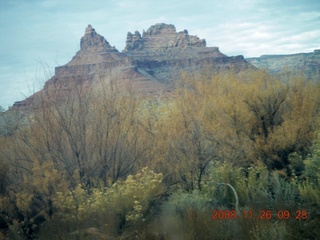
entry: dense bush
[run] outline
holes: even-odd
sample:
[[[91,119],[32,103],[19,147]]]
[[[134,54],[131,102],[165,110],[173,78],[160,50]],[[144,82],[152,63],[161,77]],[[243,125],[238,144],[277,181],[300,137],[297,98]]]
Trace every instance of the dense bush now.
[[[0,236],[12,239],[224,239],[288,239],[319,238],[320,177],[319,128],[320,91],[319,84],[296,79],[286,82],[277,80],[264,72],[255,71],[237,74],[228,73],[212,77],[184,77],[177,84],[174,94],[156,99],[149,96],[140,96],[129,89],[120,88],[112,80],[109,85],[97,82],[90,87],[86,85],[70,86],[71,91],[66,93],[57,86],[50,86],[50,91],[43,93],[42,100],[36,103],[35,108],[23,125],[13,124],[9,134],[0,138]],[[211,212],[215,210],[234,211],[241,216],[247,213],[247,218],[226,219],[214,220]],[[304,218],[283,220],[276,218],[279,210],[288,211],[293,215],[304,211]],[[250,210],[259,217],[264,209],[274,216],[268,220],[248,217]]]
[[[312,239],[316,239],[320,237],[320,231],[316,226],[320,218],[320,213],[318,212],[319,204],[315,199],[310,199],[311,196],[318,196],[318,189],[319,185],[314,185],[307,181],[299,181],[295,179],[289,181],[277,173],[269,174],[265,167],[252,166],[246,169],[235,170],[228,164],[222,164],[211,169],[209,179],[204,185],[202,191],[185,192],[181,191],[174,192],[163,205],[159,220],[155,221],[162,223],[157,227],[166,239],[271,239],[301,239],[308,237]],[[236,216],[234,219],[227,215],[213,219],[215,215],[214,210],[226,212],[227,211],[233,211]],[[284,210],[289,212],[291,217],[288,219],[282,218]],[[220,183],[227,183],[234,187],[236,194],[226,185]],[[239,206],[236,205],[236,198],[239,197]],[[298,214],[308,214],[303,216]],[[248,213],[251,211],[253,216]]]
[[[161,197],[164,192],[164,188],[162,183],[163,177],[161,173],[157,174],[147,168],[143,168],[142,171],[134,175],[129,175],[125,181],[119,180],[110,187],[104,187],[103,182],[97,182],[97,187],[92,187],[88,188],[84,185],[79,184],[74,190],[63,192],[58,192],[53,202],[55,213],[50,221],[46,223],[45,231],[42,234],[43,238],[49,239],[48,232],[53,232],[57,227],[60,233],[50,236],[52,239],[56,239],[68,233],[73,232],[79,229],[90,229],[94,228],[99,229],[101,235],[115,237],[119,235],[130,236],[143,227],[144,223],[147,222],[152,215],[152,209],[154,205]],[[50,227],[54,221],[54,230]],[[73,235],[77,235],[76,231]]]

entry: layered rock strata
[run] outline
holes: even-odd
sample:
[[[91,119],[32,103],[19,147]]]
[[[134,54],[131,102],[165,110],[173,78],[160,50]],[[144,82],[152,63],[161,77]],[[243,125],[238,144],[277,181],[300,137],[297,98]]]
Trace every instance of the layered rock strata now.
[[[141,34],[137,31],[133,34],[129,32],[127,36],[125,49],[121,52],[109,44],[107,40],[96,32],[94,28],[90,25],[86,28],[85,33],[80,42],[80,49],[68,64],[55,68],[55,75],[45,83],[44,89],[23,101],[16,102],[13,107],[20,108],[26,108],[44,91],[50,91],[51,88],[58,85],[62,91],[67,91],[70,87],[70,83],[89,84],[112,77],[116,78],[120,82],[127,82],[133,85],[136,91],[143,93],[150,94],[159,91],[171,91],[172,87],[172,83],[180,78],[181,72],[193,73],[206,71],[213,74],[225,70],[232,69],[239,71],[253,66],[244,60],[243,56],[229,57],[221,53],[217,47],[206,47],[206,41],[195,36],[189,35],[187,29],[178,33],[173,25],[161,23],[152,26]]]

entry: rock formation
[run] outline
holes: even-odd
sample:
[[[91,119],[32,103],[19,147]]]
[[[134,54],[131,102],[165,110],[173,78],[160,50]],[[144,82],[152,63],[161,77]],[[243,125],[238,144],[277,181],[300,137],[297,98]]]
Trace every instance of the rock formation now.
[[[85,35],[81,38],[80,44],[81,50],[93,50],[98,51],[113,52],[117,52],[117,50],[108,43],[104,37],[96,33],[95,29],[90,25],[89,24],[85,31]]]
[[[197,47],[206,47],[206,43],[204,39],[199,39],[198,37],[189,35],[187,30],[182,31],[177,33],[174,25],[161,23],[162,24],[157,24],[150,27],[147,32],[143,32],[142,38],[140,33],[136,30],[135,34],[128,33],[127,38],[125,52],[132,51],[158,51],[165,50],[169,48],[184,48],[192,46]]]
[[[283,72],[290,72],[290,74],[298,75],[302,75],[310,79],[314,79],[320,81],[320,50],[318,49],[310,53],[301,53],[285,55],[263,55],[258,58],[247,58],[246,60],[258,68],[265,69],[271,72],[271,73],[280,74]]]
[[[60,91],[67,91],[70,87],[70,83],[83,83],[90,84],[107,78],[114,77],[121,82],[127,82],[132,84],[135,90],[142,93],[151,94],[157,91],[170,91],[172,88],[172,83],[180,78],[181,72],[193,73],[206,71],[213,74],[225,70],[232,69],[239,71],[253,66],[244,60],[243,56],[229,57],[221,53],[217,47],[206,47],[206,41],[195,36],[189,35],[187,30],[176,32],[176,28],[172,25],[162,23],[151,26],[146,32],[144,31],[142,35],[137,31],[133,34],[129,32],[127,36],[125,49],[121,52],[111,46],[105,38],[97,33],[94,28],[90,25],[86,28],[85,33],[80,42],[80,49],[68,64],[55,68],[55,75],[45,83],[44,89],[23,101],[18,102],[14,104],[13,108],[23,109],[27,109],[32,103],[37,101],[42,92],[49,92],[51,87],[59,85]]]

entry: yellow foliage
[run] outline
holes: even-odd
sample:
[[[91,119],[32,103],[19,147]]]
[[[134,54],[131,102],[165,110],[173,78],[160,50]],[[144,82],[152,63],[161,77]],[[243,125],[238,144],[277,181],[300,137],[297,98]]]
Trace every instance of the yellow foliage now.
[[[59,211],[56,213],[63,219],[70,219],[74,218],[79,219],[89,219],[99,212],[100,213],[111,211],[119,212],[124,212],[128,221],[137,220],[143,218],[143,212],[147,210],[149,202],[157,198],[163,193],[164,189],[162,184],[163,176],[161,173],[157,174],[147,168],[143,168],[142,171],[133,176],[134,175],[129,175],[125,181],[120,180],[115,183],[109,188],[94,188],[86,189],[84,185],[79,184],[76,189],[65,192],[58,192],[56,197],[54,200],[54,205]]]
[[[280,189],[284,186],[281,175],[290,174],[290,154],[294,153],[301,154],[304,163],[300,165],[305,167],[304,177],[311,181],[299,185],[298,192],[306,199],[319,203],[320,198],[317,189],[319,176],[318,149],[313,150],[313,157],[306,157],[319,127],[320,91],[319,84],[304,81],[297,79],[289,83],[283,82],[261,71],[253,71],[239,74],[227,73],[217,75],[210,78],[198,76],[191,78],[185,74],[176,87],[175,93],[166,98],[153,100],[148,97],[135,95],[130,90],[124,91],[113,84],[109,86],[81,87],[74,86],[70,92],[49,91],[38,104],[28,125],[18,129],[12,136],[0,140],[0,180],[5,179],[5,186],[1,184],[0,208],[6,210],[12,221],[17,215],[15,208],[23,216],[23,228],[28,229],[24,224],[34,219],[29,213],[44,214],[46,219],[52,215],[59,219],[82,221],[96,219],[98,215],[121,216],[119,222],[133,224],[145,220],[151,201],[157,200],[164,190],[164,184],[191,191],[198,189],[205,192],[222,191],[227,198],[228,190],[218,188],[217,183],[228,183],[235,188],[242,203],[259,198],[268,200],[270,193],[266,189],[271,183]],[[65,100],[65,104],[54,100],[61,96]],[[286,193],[292,197],[291,187]],[[141,166],[150,166],[140,172]],[[273,197],[280,194],[273,191]],[[165,174],[157,174],[149,169]]]
[[[319,85],[294,79],[292,83],[284,83],[264,72],[257,71],[243,73],[239,75],[225,74],[214,77],[210,80],[199,79],[195,80],[184,79],[175,100],[166,126],[170,131],[174,142],[185,134],[191,135],[196,123],[202,130],[201,138],[211,140],[210,144],[214,145],[213,141],[219,143],[219,148],[215,151],[221,160],[236,161],[241,164],[256,163],[261,160],[270,168],[286,168],[288,164],[288,155],[294,151],[298,151],[309,146],[314,137],[314,133],[318,126],[319,112],[320,107],[319,102],[320,94]]]

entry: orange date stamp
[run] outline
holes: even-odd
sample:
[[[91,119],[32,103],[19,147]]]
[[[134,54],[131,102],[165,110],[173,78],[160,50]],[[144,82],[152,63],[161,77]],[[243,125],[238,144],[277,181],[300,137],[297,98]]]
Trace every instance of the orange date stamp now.
[[[268,220],[272,219],[285,220],[291,219],[300,220],[306,220],[308,217],[308,211],[306,210],[294,210],[296,211],[282,210],[275,211],[269,210],[262,210],[258,211],[248,210],[244,210],[240,212],[238,212],[235,210],[213,210],[212,213],[212,220],[224,220],[231,219],[231,220],[243,218],[241,219],[251,219]]]

